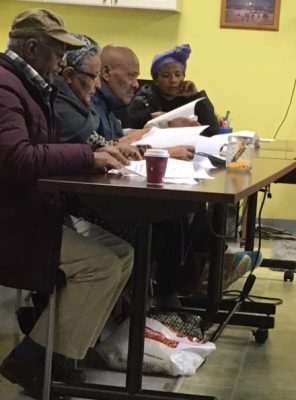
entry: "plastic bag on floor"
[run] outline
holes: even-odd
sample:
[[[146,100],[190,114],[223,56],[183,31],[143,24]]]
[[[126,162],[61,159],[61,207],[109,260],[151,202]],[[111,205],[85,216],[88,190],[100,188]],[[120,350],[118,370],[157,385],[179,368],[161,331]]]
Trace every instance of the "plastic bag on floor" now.
[[[143,368],[143,372],[148,373],[164,373],[172,376],[187,375],[193,375],[203,362],[206,356],[216,348],[214,343],[202,341],[194,337],[186,336],[178,332],[156,320],[150,318],[146,318],[145,341]],[[114,333],[107,339],[97,346],[97,351],[109,367],[118,370],[126,371],[129,328],[129,319],[122,323]]]

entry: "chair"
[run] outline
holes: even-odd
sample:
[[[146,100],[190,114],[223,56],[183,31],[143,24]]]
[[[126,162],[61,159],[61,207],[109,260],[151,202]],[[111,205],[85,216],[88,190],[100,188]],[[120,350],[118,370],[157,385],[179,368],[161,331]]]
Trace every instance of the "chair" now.
[[[66,282],[64,274],[61,270],[58,270],[56,284],[53,289],[52,293],[48,295],[48,306],[49,310],[48,321],[48,331],[46,348],[44,368],[44,377],[42,395],[42,400],[50,400],[50,391],[52,371],[53,350],[54,338],[54,326],[55,320],[56,300],[56,296],[57,290],[64,286]],[[17,289],[16,296],[15,311],[17,315],[18,319],[20,325],[19,315],[18,314],[20,310],[29,309],[34,307],[22,307],[22,301],[23,289]],[[34,319],[29,323],[28,332],[24,332],[22,333],[29,334],[34,325],[36,321]],[[47,298],[45,303],[45,295],[39,295],[43,297],[42,298],[43,304],[41,308],[45,308],[47,300]],[[23,317],[26,318],[26,316],[30,314],[24,313]],[[19,327],[23,331],[22,326]],[[32,296],[32,293],[29,295]],[[39,309],[39,313],[41,312]]]
[[[54,287],[53,291],[49,298],[49,302],[48,306],[49,308],[48,327],[48,331],[46,351],[45,361],[44,376],[43,389],[42,400],[49,400],[50,398],[51,377],[52,369],[53,348],[54,338],[54,327],[55,319],[56,297],[56,287]]]

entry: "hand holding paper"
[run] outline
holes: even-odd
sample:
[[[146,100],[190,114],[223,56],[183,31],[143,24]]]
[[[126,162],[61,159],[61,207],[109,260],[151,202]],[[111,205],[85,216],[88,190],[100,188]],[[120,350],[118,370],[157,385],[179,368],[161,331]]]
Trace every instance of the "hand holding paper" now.
[[[194,109],[195,111],[195,104],[199,101],[203,100],[206,97],[203,97],[198,99],[184,105],[178,108],[159,116],[151,120],[146,123],[145,127],[160,127],[163,122],[170,121],[177,118],[182,117],[190,119],[195,116]]]

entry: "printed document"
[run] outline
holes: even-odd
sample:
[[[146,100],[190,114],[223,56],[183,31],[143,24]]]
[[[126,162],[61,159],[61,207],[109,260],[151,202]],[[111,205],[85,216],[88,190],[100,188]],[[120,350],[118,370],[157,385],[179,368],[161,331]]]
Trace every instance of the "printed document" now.
[[[176,118],[180,117],[184,117],[190,119],[196,118],[194,111],[196,103],[206,98],[202,97],[198,99],[184,105],[171,111],[165,113],[147,122],[145,126],[146,127],[154,126],[157,127],[163,122],[166,121],[170,121]]]
[[[165,182],[184,183],[196,183],[196,179],[214,179],[208,175],[206,169],[198,163],[194,163],[189,161],[178,160],[169,158],[166,170],[165,177]],[[130,165],[120,169],[119,172],[125,175],[135,174],[141,176],[146,177],[146,163],[144,159],[140,161],[131,161]]]
[[[139,140],[133,143],[133,145],[142,144],[150,145],[155,148],[168,148],[178,146],[194,146],[196,152],[204,152],[213,155],[218,155],[224,144],[227,144],[228,135],[215,135],[209,138],[199,135],[209,126],[204,126],[177,128],[170,128],[162,129],[154,127]]]

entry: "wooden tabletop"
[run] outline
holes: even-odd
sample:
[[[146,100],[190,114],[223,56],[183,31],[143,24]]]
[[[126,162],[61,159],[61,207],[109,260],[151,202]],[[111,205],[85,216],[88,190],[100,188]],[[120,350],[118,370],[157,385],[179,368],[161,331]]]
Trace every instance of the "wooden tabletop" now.
[[[230,172],[224,169],[211,170],[210,175],[216,179],[210,180],[204,180],[199,182],[195,185],[181,184],[166,184],[161,188],[155,188],[147,187],[145,178],[137,176],[121,176],[113,174],[80,175],[48,178],[39,180],[39,189],[49,191],[61,191],[81,193],[90,193],[101,196],[106,196],[126,198],[148,199],[164,201],[183,202],[209,201],[214,202],[234,204],[259,190],[263,187],[271,183],[276,181],[296,168],[296,160],[278,159],[258,158],[253,161],[253,167],[250,172]]]
[[[296,157],[296,140],[275,140],[275,141],[268,143],[261,143],[261,147],[259,151],[258,153],[257,151],[257,156],[261,158],[272,158],[291,159],[295,159]]]

